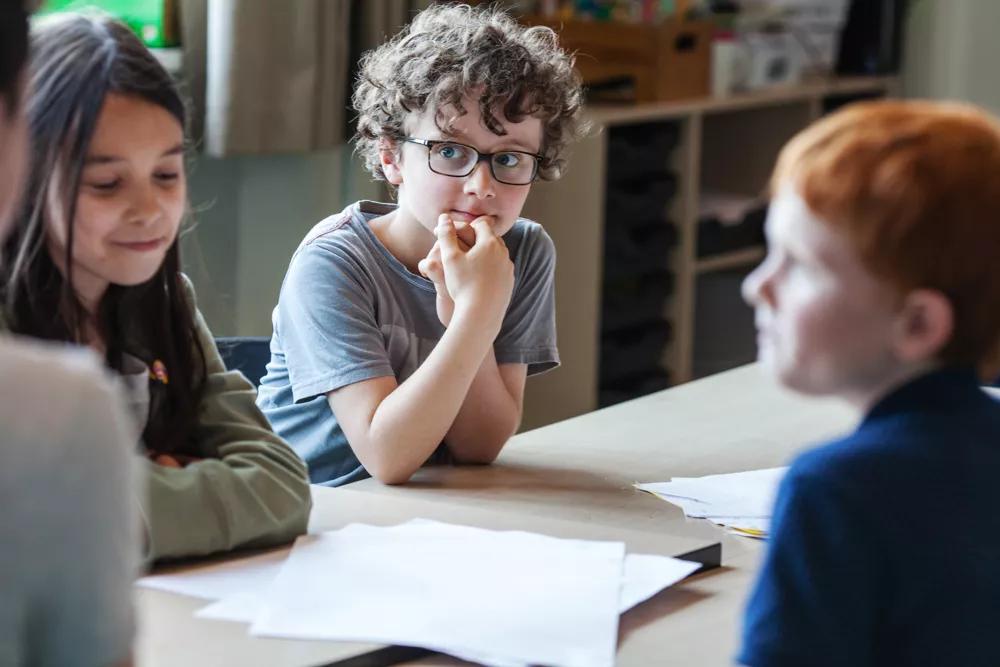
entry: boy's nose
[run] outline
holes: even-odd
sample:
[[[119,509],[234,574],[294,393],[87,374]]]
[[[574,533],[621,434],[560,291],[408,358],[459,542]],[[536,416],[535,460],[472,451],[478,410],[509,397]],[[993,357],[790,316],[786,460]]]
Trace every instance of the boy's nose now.
[[[767,294],[769,280],[768,276],[769,270],[766,260],[754,269],[744,280],[741,286],[741,293],[745,302],[751,306],[755,306],[764,301],[769,301]]]
[[[472,194],[479,198],[490,198],[495,196],[495,183],[488,163],[484,161],[476,165],[473,171],[465,180],[464,191],[468,194]]]

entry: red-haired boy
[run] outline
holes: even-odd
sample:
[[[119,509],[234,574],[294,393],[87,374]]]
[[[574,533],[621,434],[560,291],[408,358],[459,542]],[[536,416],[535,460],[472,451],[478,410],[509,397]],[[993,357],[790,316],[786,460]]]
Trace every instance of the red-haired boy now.
[[[781,153],[772,182],[774,197],[767,225],[769,257],[744,283],[745,298],[756,308],[760,361],[783,384],[802,393],[841,396],[864,416],[854,433],[798,457],[783,483],[775,508],[771,540],[762,572],[748,605],[740,662],[755,667],[815,665],[1000,665],[1000,646],[994,634],[1000,617],[1000,406],[977,386],[982,373],[992,369],[1000,337],[1000,124],[986,113],[965,105],[923,102],[879,102],[854,105],[815,124],[793,139]]]

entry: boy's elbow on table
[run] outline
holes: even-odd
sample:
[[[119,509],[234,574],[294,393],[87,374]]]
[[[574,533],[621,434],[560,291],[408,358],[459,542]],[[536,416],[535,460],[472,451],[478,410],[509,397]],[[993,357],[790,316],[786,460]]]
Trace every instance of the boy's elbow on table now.
[[[386,485],[400,485],[409,481],[418,468],[412,468],[408,466],[404,466],[390,460],[384,461],[377,460],[366,463],[365,467],[368,472],[373,478]]]
[[[500,445],[480,452],[464,453],[454,453],[453,458],[455,463],[461,465],[489,465],[495,462],[499,455],[503,445]]]

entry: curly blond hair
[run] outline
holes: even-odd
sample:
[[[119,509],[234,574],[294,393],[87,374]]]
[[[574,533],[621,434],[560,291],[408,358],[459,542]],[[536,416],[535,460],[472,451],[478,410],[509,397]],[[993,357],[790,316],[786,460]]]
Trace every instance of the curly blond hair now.
[[[395,37],[362,57],[352,101],[359,118],[354,147],[375,179],[385,180],[379,160],[379,140],[385,138],[395,142],[405,137],[404,122],[408,115],[434,108],[436,125],[446,132],[457,117],[467,113],[461,101],[469,95],[479,95],[479,107],[485,127],[500,137],[506,133],[495,113],[498,109],[507,121],[514,122],[533,116],[542,120],[543,132],[539,177],[548,181],[558,178],[565,164],[564,149],[585,131],[582,115],[583,95],[573,56],[560,49],[557,36],[550,28],[522,26],[500,9],[464,5],[438,4],[423,11]],[[440,110],[452,106],[458,114],[449,118]]]

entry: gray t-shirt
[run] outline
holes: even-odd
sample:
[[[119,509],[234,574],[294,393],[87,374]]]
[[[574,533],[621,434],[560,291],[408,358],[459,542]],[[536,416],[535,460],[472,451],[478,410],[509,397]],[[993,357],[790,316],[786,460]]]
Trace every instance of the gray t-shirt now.
[[[394,376],[401,384],[423,363],[445,331],[436,314],[436,295],[433,283],[411,272],[382,245],[368,223],[394,209],[392,205],[361,201],[320,222],[307,235],[291,259],[272,318],[271,359],[259,389],[257,403],[279,435],[288,441],[308,465],[312,483],[335,486],[369,477],[349,445],[326,399],[327,392],[374,377]],[[527,363],[529,374],[536,374],[559,365],[556,343],[554,295],[555,246],[539,224],[520,218],[504,238],[514,264],[515,284],[511,302],[494,346],[497,363]]]
[[[122,408],[120,392],[96,358],[88,352],[6,336],[0,338],[0,457],[0,631],[0,665],[110,665],[129,658],[134,628],[131,587],[139,565],[139,519],[132,422]]]

